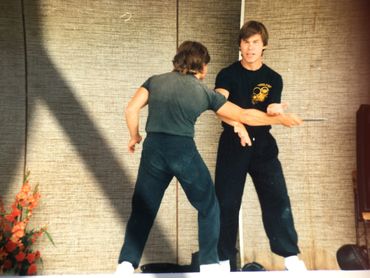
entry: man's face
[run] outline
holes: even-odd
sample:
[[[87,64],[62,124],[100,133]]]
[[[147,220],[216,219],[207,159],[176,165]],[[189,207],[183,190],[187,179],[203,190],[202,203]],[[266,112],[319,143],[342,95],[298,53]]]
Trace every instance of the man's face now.
[[[208,72],[208,66],[207,64],[203,64],[203,68],[201,72],[199,74],[199,78],[200,80],[204,80]]]
[[[242,57],[242,59],[246,64],[250,64],[261,63],[262,61],[262,54],[265,47],[263,44],[262,38],[260,34],[256,34],[246,39],[240,41],[240,49]]]

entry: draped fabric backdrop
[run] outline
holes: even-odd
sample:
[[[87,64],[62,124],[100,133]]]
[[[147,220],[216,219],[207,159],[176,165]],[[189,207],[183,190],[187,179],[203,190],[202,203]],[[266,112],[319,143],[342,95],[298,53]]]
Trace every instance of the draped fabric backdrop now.
[[[1,0],[0,5],[0,126],[0,194],[9,205],[20,186],[25,169],[31,170],[31,183],[40,183],[41,201],[30,224],[36,227],[47,224],[56,246],[43,239],[39,244],[44,262],[43,274],[105,273],[114,271],[131,207],[130,203],[142,147],[133,156],[126,151],[129,136],[123,118],[124,108],[133,93],[150,75],[172,70],[171,60],[178,44],[187,39],[200,41],[208,47],[212,57],[206,84],[213,87],[216,74],[223,67],[238,59],[238,36],[241,1],[127,0],[80,1],[68,0]],[[334,253],[341,245],[355,242],[354,216],[351,171],[356,168],[355,145],[355,113],[361,103],[369,103],[369,2],[365,0],[248,1],[245,1],[245,19],[263,20],[270,32],[270,43],[265,55],[265,62],[284,76],[283,100],[289,102],[291,111],[306,117],[325,117],[326,122],[306,123],[301,127],[292,129],[273,127],[276,136],[291,198],[303,258],[311,269],[338,269]],[[167,191],[144,253],[142,264],[152,262],[190,263],[191,253],[197,252],[197,215],[174,179]],[[243,217],[244,261],[258,261],[270,269],[283,269],[281,258],[271,254],[262,225],[259,206],[252,184],[248,178],[244,196]],[[195,139],[213,177],[220,124],[212,112],[205,112],[197,122]],[[141,125],[143,136],[147,110],[143,109]]]

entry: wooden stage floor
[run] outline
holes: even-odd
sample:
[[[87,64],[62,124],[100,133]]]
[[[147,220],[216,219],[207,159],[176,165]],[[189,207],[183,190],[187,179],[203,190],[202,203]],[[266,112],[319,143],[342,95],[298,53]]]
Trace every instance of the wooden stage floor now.
[[[251,272],[211,273],[163,273],[158,274],[138,273],[129,276],[129,277],[140,278],[138,277],[147,278],[208,278],[212,277],[233,278],[291,278],[353,278],[370,278],[370,270],[360,271],[343,271],[337,270],[333,271],[329,270],[323,271],[310,271],[300,272],[278,271],[269,271]],[[34,278],[104,278],[108,278],[121,277],[114,274],[87,274],[85,275],[54,275],[32,276]],[[5,278],[15,277],[16,276],[1,276]]]

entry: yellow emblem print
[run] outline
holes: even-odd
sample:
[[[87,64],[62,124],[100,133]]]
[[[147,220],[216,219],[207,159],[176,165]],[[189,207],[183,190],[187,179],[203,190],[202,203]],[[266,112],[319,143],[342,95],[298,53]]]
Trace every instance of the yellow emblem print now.
[[[254,87],[252,97],[252,103],[255,104],[259,102],[262,102],[268,97],[270,89],[272,88],[272,86],[268,84],[264,83],[261,83]]]

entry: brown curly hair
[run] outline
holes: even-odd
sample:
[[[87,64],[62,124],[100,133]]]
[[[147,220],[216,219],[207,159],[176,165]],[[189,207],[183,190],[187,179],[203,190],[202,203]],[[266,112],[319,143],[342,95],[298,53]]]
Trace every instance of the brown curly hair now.
[[[210,61],[210,56],[206,47],[202,44],[198,42],[194,41],[184,41],[178,48],[176,54],[173,59],[174,72],[175,71],[185,74],[196,74],[202,71],[204,65],[208,64]]]

